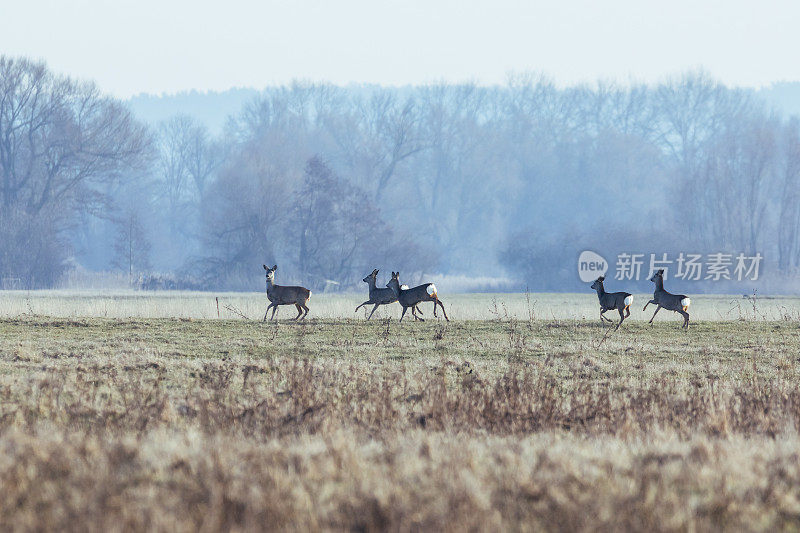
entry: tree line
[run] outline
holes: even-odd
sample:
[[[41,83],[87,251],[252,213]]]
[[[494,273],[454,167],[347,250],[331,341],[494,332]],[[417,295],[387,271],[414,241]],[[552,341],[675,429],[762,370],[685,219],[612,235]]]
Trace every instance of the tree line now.
[[[800,123],[769,108],[750,91],[727,87],[701,71],[688,72],[654,85],[599,83],[561,88],[541,74],[514,74],[505,85],[441,84],[401,88],[351,87],[301,83],[265,89],[229,120],[222,134],[214,135],[195,117],[181,114],[154,126],[141,123],[125,104],[102,93],[94,84],[53,73],[41,62],[3,56],[0,63],[0,276],[28,287],[53,287],[69,269],[124,272],[134,285],[159,274],[198,288],[259,289],[261,263],[280,264],[284,282],[301,281],[313,289],[350,289],[375,267],[401,271],[408,281],[432,273],[518,280],[511,288],[570,290],[582,288],[575,271],[577,255],[587,248],[611,257],[622,252],[740,252],[764,254],[764,273],[785,280],[800,268]]]

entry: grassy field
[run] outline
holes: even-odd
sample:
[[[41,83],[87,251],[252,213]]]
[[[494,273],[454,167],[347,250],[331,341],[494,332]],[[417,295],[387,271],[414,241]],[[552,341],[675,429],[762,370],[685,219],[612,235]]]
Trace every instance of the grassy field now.
[[[599,324],[593,295],[464,295],[447,300],[453,322],[397,323],[397,318],[367,321],[350,317],[358,297],[318,298],[319,316],[304,323],[261,323],[235,314],[261,319],[258,295],[222,295],[220,319],[213,295],[158,296],[18,293],[0,295],[0,523],[0,529],[159,530],[355,529],[360,530],[619,530],[798,530],[800,523],[800,323],[796,318],[797,299],[743,300],[731,297],[692,298],[699,318],[686,333],[676,315],[667,312],[653,327],[635,319],[616,332]],[[739,304],[735,315],[723,320],[702,307]],[[573,314],[555,315],[566,306]]]
[[[0,291],[0,317],[13,317],[32,314],[63,317],[233,319],[245,318],[254,320],[263,318],[267,303],[265,293],[152,292],[126,291]],[[442,294],[448,315],[457,320],[488,320],[492,319],[595,320],[600,310],[595,292],[587,289],[586,293],[476,294]],[[749,295],[692,295],[691,320],[800,320],[800,298],[784,296],[758,296],[755,300]],[[365,317],[365,310],[354,313],[354,308],[367,299],[366,292],[350,294],[312,294],[309,318],[335,319]],[[631,320],[649,320],[653,312],[652,306],[642,313],[642,308],[653,294],[635,294]],[[373,318],[400,317],[400,306],[380,307]],[[681,321],[678,315],[660,311],[656,321]],[[289,319],[296,315],[290,308],[281,307],[278,318]],[[432,304],[425,304],[422,311],[428,315],[432,313]]]

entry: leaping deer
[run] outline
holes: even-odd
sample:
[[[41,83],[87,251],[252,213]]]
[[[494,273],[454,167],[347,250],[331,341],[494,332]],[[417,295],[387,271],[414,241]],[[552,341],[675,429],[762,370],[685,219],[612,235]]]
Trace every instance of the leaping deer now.
[[[622,292],[609,293],[604,290],[604,276],[600,276],[592,283],[591,288],[597,291],[600,305],[600,315],[601,321],[607,320],[612,323],[614,321],[604,316],[604,313],[612,309],[618,310],[620,316],[620,320],[615,329],[619,329],[624,319],[630,316],[630,310],[629,308],[633,301],[633,297],[630,293]]]
[[[690,298],[684,295],[678,295],[672,294],[664,290],[663,279],[664,269],[659,269],[650,279],[655,285],[654,297],[644,306],[643,311],[646,310],[647,306],[652,303],[657,305],[655,313],[648,323],[652,323],[658,311],[662,308],[680,313],[684,318],[683,326],[688,330],[689,324],[689,315],[687,311],[691,303]]]
[[[298,316],[293,320],[305,319],[309,311],[307,304],[311,296],[311,291],[303,287],[295,286],[279,286],[274,283],[275,273],[277,269],[277,264],[270,268],[265,265],[262,266],[266,271],[266,288],[267,296],[271,303],[267,308],[263,321],[266,321],[269,309],[274,308],[270,320],[274,319],[277,309],[279,305],[295,305],[298,311]]]
[[[413,316],[417,320],[424,321],[424,319],[416,316],[415,307],[419,302],[432,301],[434,305],[434,316],[437,317],[437,305],[441,307],[446,320],[449,321],[443,304],[438,297],[436,286],[432,283],[427,283],[408,289],[403,289],[399,281],[399,272],[392,272],[392,277],[386,286],[393,290],[399,302],[403,308],[400,320],[402,322],[403,317],[408,308],[411,307]]]
[[[367,319],[368,321],[379,306],[393,303],[399,300],[391,288],[378,288],[376,285],[376,280],[379,269],[374,269],[371,274],[361,280],[368,284],[369,290],[369,299],[355,308],[355,312],[363,306],[370,304],[375,304]],[[408,285],[402,285],[400,289],[408,289]],[[415,310],[422,314],[421,310],[415,306]]]

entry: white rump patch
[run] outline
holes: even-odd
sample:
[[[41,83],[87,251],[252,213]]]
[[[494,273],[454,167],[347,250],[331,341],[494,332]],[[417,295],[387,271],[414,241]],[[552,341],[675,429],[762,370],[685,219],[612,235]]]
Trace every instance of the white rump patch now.
[[[625,306],[629,306],[632,305],[633,301],[633,297],[631,294],[624,299],[624,304]]]
[[[405,284],[402,284],[400,287],[401,290],[408,290],[409,288],[409,286]]]
[[[432,296],[438,293],[434,284],[429,284],[426,290],[429,295]]]
[[[681,304],[682,306],[688,308],[691,304],[691,302],[690,298],[687,297],[681,300]]]

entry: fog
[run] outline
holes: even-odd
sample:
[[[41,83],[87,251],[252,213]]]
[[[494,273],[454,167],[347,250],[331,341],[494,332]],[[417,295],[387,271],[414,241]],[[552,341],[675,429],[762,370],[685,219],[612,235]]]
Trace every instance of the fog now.
[[[797,292],[795,279],[800,260],[800,120],[768,101],[769,94],[727,86],[703,70],[686,71],[650,84],[598,82],[564,86],[539,73],[514,74],[503,84],[490,86],[448,83],[393,87],[302,83],[224,94],[186,94],[181,98],[142,96],[127,103],[106,95],[90,81],[69,78],[39,62],[5,55],[0,61],[0,272],[3,288],[42,288],[110,283],[140,289],[263,290],[263,264],[279,264],[279,282],[299,282],[315,290],[363,290],[361,279],[374,268],[400,272],[404,280],[452,280],[451,290],[586,291],[578,272],[578,255],[589,249],[606,260],[608,284],[645,292],[654,258],[662,260],[680,286],[699,292]],[[697,278],[683,267],[691,255],[704,266]],[[634,276],[625,267],[628,256],[641,259],[641,272]]]

